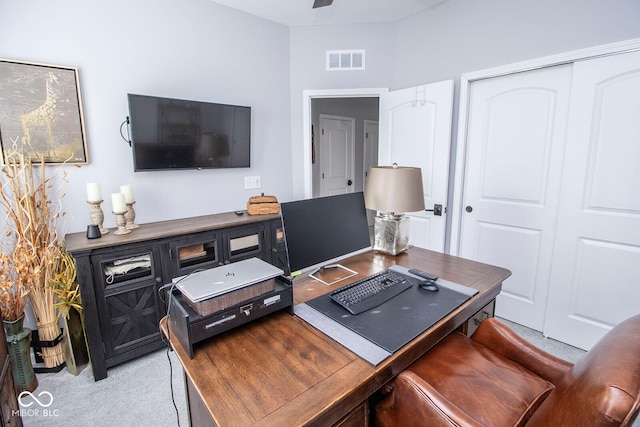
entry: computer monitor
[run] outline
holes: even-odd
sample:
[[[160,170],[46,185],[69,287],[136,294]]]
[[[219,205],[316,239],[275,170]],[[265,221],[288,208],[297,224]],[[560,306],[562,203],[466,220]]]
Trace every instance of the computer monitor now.
[[[356,253],[371,249],[371,241],[362,191],[344,194],[289,202],[281,204],[281,212],[291,274],[307,271],[329,265]]]

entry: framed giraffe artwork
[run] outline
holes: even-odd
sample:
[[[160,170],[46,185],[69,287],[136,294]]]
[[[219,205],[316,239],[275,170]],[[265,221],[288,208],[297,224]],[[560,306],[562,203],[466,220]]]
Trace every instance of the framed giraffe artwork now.
[[[29,156],[33,163],[39,163],[44,159],[45,164],[87,164],[88,158],[78,74],[77,68],[0,59],[0,141],[3,161],[8,157],[22,153]]]

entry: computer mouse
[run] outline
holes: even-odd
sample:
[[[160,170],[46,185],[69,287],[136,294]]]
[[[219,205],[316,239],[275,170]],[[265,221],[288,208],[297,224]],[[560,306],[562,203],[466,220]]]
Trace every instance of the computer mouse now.
[[[439,288],[437,284],[433,281],[427,280],[422,281],[418,282],[418,286],[422,289],[434,292],[439,290]]]

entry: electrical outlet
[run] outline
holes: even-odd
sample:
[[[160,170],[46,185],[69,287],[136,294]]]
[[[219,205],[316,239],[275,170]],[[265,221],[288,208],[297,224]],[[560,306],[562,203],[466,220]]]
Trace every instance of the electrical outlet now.
[[[261,181],[260,176],[246,176],[245,179],[245,189],[257,189],[261,187]]]

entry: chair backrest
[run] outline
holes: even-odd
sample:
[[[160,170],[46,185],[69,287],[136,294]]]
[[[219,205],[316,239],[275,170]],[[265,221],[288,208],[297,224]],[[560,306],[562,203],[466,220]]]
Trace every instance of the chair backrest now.
[[[556,387],[533,415],[526,426],[623,426],[630,425],[637,416],[640,408],[640,314],[619,324],[610,331],[580,360],[572,368],[556,385]]]

